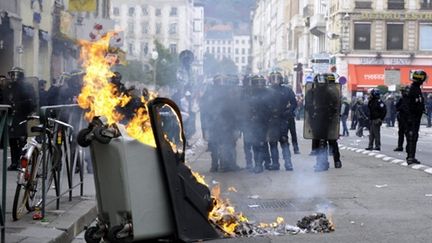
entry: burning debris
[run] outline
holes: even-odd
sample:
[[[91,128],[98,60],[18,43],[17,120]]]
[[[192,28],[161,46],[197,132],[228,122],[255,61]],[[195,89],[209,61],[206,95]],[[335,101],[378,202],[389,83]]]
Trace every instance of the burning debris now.
[[[308,233],[329,233],[335,230],[334,224],[328,219],[324,213],[317,213],[305,217],[299,221],[297,222],[297,226]]]

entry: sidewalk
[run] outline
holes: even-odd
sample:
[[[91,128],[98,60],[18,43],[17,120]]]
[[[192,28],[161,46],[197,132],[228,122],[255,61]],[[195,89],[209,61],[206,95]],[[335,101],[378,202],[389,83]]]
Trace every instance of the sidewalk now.
[[[93,178],[92,174],[84,174],[84,197],[79,197],[79,187],[73,190],[73,200],[68,202],[68,195],[63,196],[61,201],[59,210],[55,210],[55,201],[47,206],[46,215],[44,221],[32,220],[33,213],[29,213],[19,220],[14,222],[12,219],[12,205],[16,187],[16,180],[17,172],[11,171],[7,171],[7,178],[6,223],[6,243],[13,243],[17,242],[24,243],[65,242],[71,242],[75,235],[82,231],[85,226],[94,220],[97,213],[95,201],[95,195]],[[63,184],[67,184],[67,180],[64,176]],[[2,173],[2,168],[0,168],[0,173]],[[1,155],[3,151],[0,151],[0,156]]]

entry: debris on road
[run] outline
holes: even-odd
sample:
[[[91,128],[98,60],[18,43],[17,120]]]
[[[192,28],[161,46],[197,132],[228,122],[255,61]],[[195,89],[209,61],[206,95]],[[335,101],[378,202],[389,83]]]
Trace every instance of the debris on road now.
[[[305,232],[309,233],[329,233],[335,230],[334,224],[328,219],[324,213],[317,213],[305,217],[301,220],[297,222],[297,226],[302,229],[307,231]]]
[[[260,196],[255,194],[255,195],[248,196],[249,199],[259,199],[260,197]]]
[[[387,187],[389,186],[387,184],[383,184],[381,185],[375,185],[376,188],[380,188]]]

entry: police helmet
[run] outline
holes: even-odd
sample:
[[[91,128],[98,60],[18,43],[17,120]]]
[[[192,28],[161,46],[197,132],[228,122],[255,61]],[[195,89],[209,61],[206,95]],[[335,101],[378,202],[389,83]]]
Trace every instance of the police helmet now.
[[[279,72],[273,72],[271,73],[270,74],[270,82],[273,84],[281,84],[283,81],[283,77],[281,73]]]
[[[423,70],[411,70],[410,73],[410,79],[413,83],[417,83],[421,84],[427,80],[427,73]]]
[[[8,73],[8,75],[12,81],[19,81],[23,80],[25,75],[24,74],[24,69],[23,69],[19,67],[13,67]]]
[[[381,93],[379,89],[374,88],[374,90],[373,88],[370,92],[371,97],[374,98],[378,98],[380,97],[380,93]]]
[[[224,80],[224,84],[234,86],[238,86],[239,84],[239,79],[237,75],[227,75]]]
[[[252,87],[253,86],[265,86],[266,82],[265,78],[261,75],[254,75],[251,80]]]
[[[117,84],[121,82],[122,78],[122,76],[119,72],[115,71],[113,76],[111,77],[111,81],[112,83],[116,83]]]
[[[253,76],[249,74],[247,76],[246,74],[243,78],[242,83],[243,86],[247,86],[251,85],[251,80]]]

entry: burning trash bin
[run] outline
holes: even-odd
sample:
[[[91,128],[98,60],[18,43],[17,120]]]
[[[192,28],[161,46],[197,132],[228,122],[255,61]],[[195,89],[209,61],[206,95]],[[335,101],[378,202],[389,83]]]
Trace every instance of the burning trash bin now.
[[[162,98],[156,98],[147,104],[152,129],[156,146],[148,145],[128,136],[123,126],[119,124],[106,124],[102,117],[94,117],[88,128],[81,130],[78,136],[78,141],[81,146],[90,146],[94,175],[98,213],[97,224],[87,229],[85,233],[85,241],[90,242],[98,242],[102,239],[109,242],[130,242],[139,240],[160,239],[172,239],[176,242],[183,242],[221,238],[220,233],[209,223],[208,214],[213,206],[213,200],[207,187],[197,182],[190,170],[184,163],[184,134],[179,110],[172,101]],[[177,129],[173,129],[172,120],[175,116],[178,125]],[[171,119],[167,127],[167,116]]]

